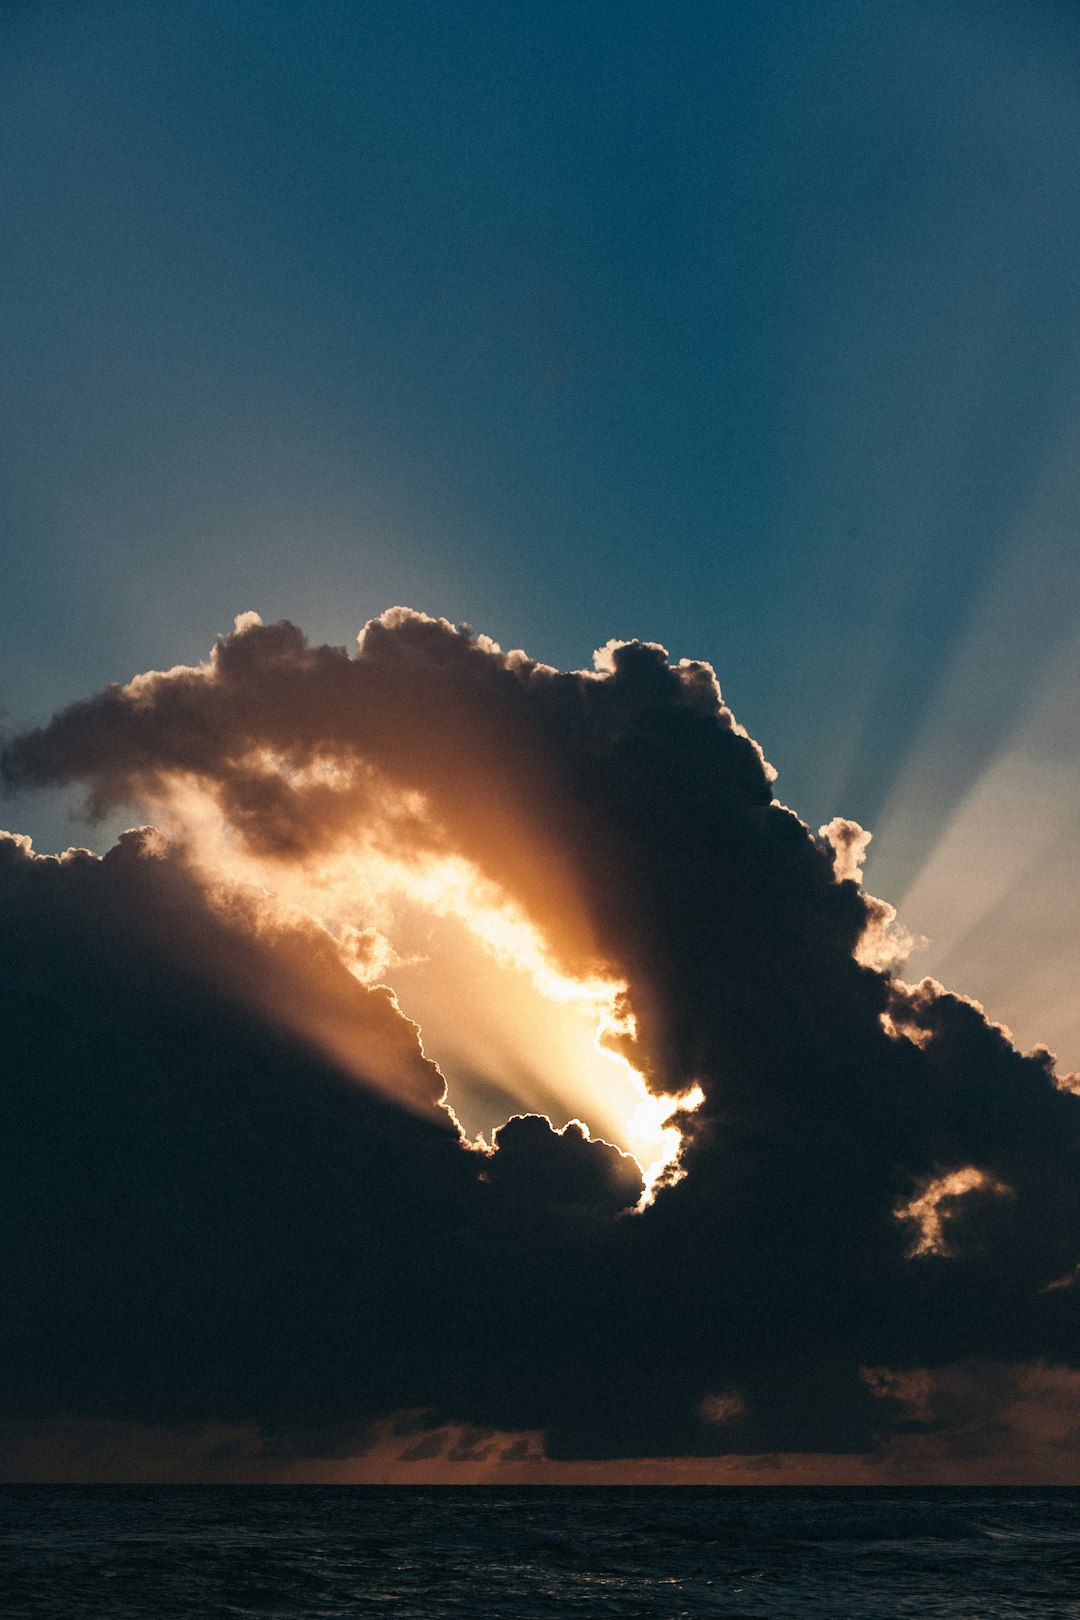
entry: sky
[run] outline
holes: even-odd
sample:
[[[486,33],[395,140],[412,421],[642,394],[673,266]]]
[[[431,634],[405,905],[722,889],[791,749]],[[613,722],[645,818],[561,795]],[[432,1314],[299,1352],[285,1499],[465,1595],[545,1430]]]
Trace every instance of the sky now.
[[[13,1038],[28,1096],[13,1102],[23,1157],[90,1241],[64,1262],[33,1198],[9,1260],[21,1323],[11,1467],[189,1469],[192,1425],[233,1436],[237,1470],[386,1470],[490,1467],[718,1468],[789,1455],[781,1469],[1030,1470],[1032,1436],[1073,1430],[1071,1096],[1045,1079],[1080,1069],[1080,621],[1080,285],[1080,17],[1065,3],[583,5],[83,3],[0,6],[0,530],[0,687],[8,795],[0,822],[47,854],[82,845],[106,859],[35,863],[22,842],[5,845]],[[350,1170],[349,1147],[409,1217],[398,1247],[414,1294],[377,1342],[333,1358],[306,1409],[294,1381],[319,1358],[313,1330],[285,1343],[252,1386],[212,1372],[212,1324],[238,1369],[270,1322],[297,1315],[306,1249],[324,1250]],[[593,1263],[603,1276],[585,1345],[543,1340],[563,1404],[546,1408],[523,1352],[536,1330],[514,1289],[453,1304],[444,1267],[533,1275],[570,1322]],[[349,1342],[380,1225],[351,1218],[316,1273],[339,1307],[310,1307],[321,1331]],[[793,1254],[760,1209],[799,1188],[821,1219],[818,1261],[840,1308],[788,1299]],[[119,1252],[100,1335],[123,1374],[107,1380],[76,1333],[47,1378],[30,1373],[72,1297]],[[717,1320],[716,1365],[670,1330],[627,1354],[610,1330],[646,1277],[673,1321]],[[829,1198],[792,1156],[799,1070],[824,1098],[808,1140],[847,1190]],[[756,1256],[705,1281],[660,1264],[671,1232]],[[266,1068],[265,1141],[213,1087],[234,1066],[251,1107]],[[419,1164],[453,1210],[457,1258],[436,1251]],[[810,1346],[798,1371],[772,1353],[788,1301]],[[179,1368],[159,1332],[181,1301],[199,1319]],[[628,1404],[653,1391],[651,1425],[599,1401],[596,1366]],[[489,1377],[468,1378],[467,1311],[491,1347]],[[931,1100],[933,1074],[967,1098],[974,1062],[995,1102]],[[944,1320],[915,1343],[898,1330],[899,1301]],[[32,1099],[47,1082],[74,1135],[58,1140]],[[266,1285],[228,1316],[243,1255]],[[1009,1288],[1031,1299],[1030,1339],[1005,1323]],[[155,1080],[156,1116],[139,1093],[123,1029]],[[876,1119],[853,1101],[856,1069],[884,1088]],[[108,1145],[119,1118],[140,1155],[125,1171]],[[272,1234],[296,1228],[292,1270],[271,1264]],[[388,1370],[412,1332],[425,1351],[396,1383]],[[73,1106],[79,1044],[99,1099]],[[855,1143],[882,1177],[873,1189],[851,1169]],[[255,1194],[269,1165],[284,1189],[267,1209]],[[925,975],[984,1006],[911,989]],[[132,1246],[138,1222],[157,1235],[154,1263]],[[550,1141],[510,1117],[548,1117]],[[308,1174],[285,1147],[300,1129]]]

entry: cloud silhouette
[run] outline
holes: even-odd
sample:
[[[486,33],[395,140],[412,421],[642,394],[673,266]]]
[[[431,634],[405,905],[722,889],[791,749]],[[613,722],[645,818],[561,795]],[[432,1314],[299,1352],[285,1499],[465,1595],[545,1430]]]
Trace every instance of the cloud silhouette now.
[[[360,839],[409,859],[449,855],[469,862],[523,911],[568,974],[604,973],[625,985],[622,1048],[658,1093],[701,1088],[701,1106],[681,1114],[681,1171],[642,1209],[637,1164],[575,1123],[558,1133],[540,1116],[510,1118],[487,1146],[463,1139],[438,1070],[372,966],[378,938],[360,917],[351,937],[205,872],[196,841],[130,833],[104,857],[39,858],[14,837],[0,843],[0,983],[4,1006],[4,1327],[9,1415],[23,1423],[73,1417],[147,1423],[253,1424],[301,1452],[364,1445],[365,1426],[393,1411],[420,1410],[481,1435],[543,1431],[552,1458],[868,1451],[898,1434],[940,1431],[962,1367],[1062,1367],[1060,1378],[1017,1373],[964,1382],[965,1435],[983,1385],[987,1433],[1006,1390],[1056,1387],[1080,1361],[1080,1101],[1042,1048],[1024,1056],[978,1006],[930,981],[907,986],[876,948],[892,914],[859,887],[864,830],[838,817],[816,835],[774,797],[772,769],[723,704],[712,669],[646,644],[608,644],[592,672],[560,673],[442,622],[398,608],[365,626],[356,652],[307,645],[297,628],[244,617],[203,666],[141,676],[80,703],[6,746],[2,772],[10,789],[79,782],[96,808],[165,803],[194,784],[237,843],[285,873]]]

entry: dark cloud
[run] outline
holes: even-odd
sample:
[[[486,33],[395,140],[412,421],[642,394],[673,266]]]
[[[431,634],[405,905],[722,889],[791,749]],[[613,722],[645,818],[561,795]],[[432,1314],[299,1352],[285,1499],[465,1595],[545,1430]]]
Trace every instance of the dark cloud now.
[[[486,1174],[496,1199],[522,1211],[528,1209],[548,1221],[553,1208],[589,1217],[634,1209],[643,1192],[641,1171],[635,1160],[608,1143],[591,1140],[586,1128],[575,1120],[556,1133],[543,1117],[517,1115],[494,1132],[495,1153]]]
[[[399,1460],[407,1462],[421,1462],[442,1456],[446,1445],[446,1435],[441,1431],[435,1431],[424,1436],[419,1440],[408,1446],[400,1454]]]
[[[600,674],[560,674],[440,623],[398,610],[365,628],[358,655],[307,645],[295,627],[244,622],[202,669],[147,676],[94,697],[8,744],[2,768],[12,788],[79,781],[99,808],[166,795],[179,776],[207,787],[236,836],[283,864],[311,860],[360,828],[402,850],[442,849],[467,857],[523,907],[571,970],[602,970],[624,979],[638,1034],[628,1049],[659,1091],[703,1090],[701,1108],[683,1117],[685,1176],[638,1213],[638,1167],[573,1124],[559,1134],[537,1116],[509,1119],[486,1154],[464,1142],[443,1102],[440,1077],[388,992],[363,986],[318,924],[207,890],[184,856],[148,834],[130,835],[104,858],[35,859],[15,840],[0,846],[0,967],[4,1012],[4,1352],[12,1417],[253,1424],[297,1447],[360,1445],[373,1418],[408,1408],[472,1428],[478,1457],[489,1433],[541,1432],[556,1458],[869,1450],[890,1434],[940,1428],[956,1366],[1080,1365],[1080,1098],[1056,1081],[1049,1053],[1020,1054],[973,1002],[868,965],[867,943],[888,915],[856,882],[865,833],[839,818],[816,836],[772,795],[772,770],[723,705],[711,670],[639,644],[609,647]],[[1021,1374],[985,1380],[989,1412]],[[912,1405],[908,1379],[921,1369],[931,1395]]]
[[[514,1175],[525,1176],[533,1202],[537,1180],[525,1151],[510,1165],[467,1148],[436,1099],[442,1081],[386,992],[361,987],[328,951],[322,980],[311,969],[321,941],[311,925],[245,931],[251,915],[210,905],[187,869],[146,834],[133,834],[101,860],[79,851],[61,860],[34,857],[15,839],[0,837],[0,1000],[3,1032],[2,1225],[4,1416],[11,1419],[64,1414],[143,1421],[254,1420],[289,1430],[346,1431],[353,1442],[371,1413],[450,1399],[486,1308],[481,1267],[490,1215],[482,1175],[498,1166],[501,1226],[514,1216]],[[305,1001],[320,1015],[335,969],[356,1052],[348,1070],[292,1030],[306,1022]],[[595,1212],[611,1206],[609,1148],[573,1152],[571,1183]],[[399,1108],[363,1080],[384,1070],[389,1053],[394,1072],[428,1091],[427,1107]],[[288,990],[301,1012],[286,1025],[267,1009]],[[561,1194],[558,1136],[545,1161]],[[596,1158],[595,1190],[589,1190],[588,1151]],[[245,994],[247,980],[262,977],[259,996]]]

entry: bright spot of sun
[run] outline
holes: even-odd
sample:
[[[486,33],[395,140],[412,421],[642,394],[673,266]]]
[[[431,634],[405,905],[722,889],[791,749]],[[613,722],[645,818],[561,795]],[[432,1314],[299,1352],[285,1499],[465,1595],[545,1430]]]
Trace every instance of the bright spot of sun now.
[[[592,1006],[606,1015],[609,1022],[620,1023],[614,1002],[626,986],[598,975],[577,980],[561,972],[554,966],[543,938],[517,905],[462,858],[450,857],[405,862],[378,855],[365,861],[366,876],[380,894],[396,892],[437,915],[457,917],[497,958],[528,973],[539,990],[551,1000]]]

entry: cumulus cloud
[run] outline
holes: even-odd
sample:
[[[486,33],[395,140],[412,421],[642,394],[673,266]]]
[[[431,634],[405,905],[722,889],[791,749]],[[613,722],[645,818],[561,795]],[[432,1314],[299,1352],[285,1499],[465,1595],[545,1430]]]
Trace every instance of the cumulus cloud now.
[[[140,676],[79,703],[6,746],[2,774],[11,790],[77,782],[98,810],[129,804],[172,814],[171,836],[129,834],[104,857],[36,858],[20,839],[0,842],[0,990],[4,1003],[4,1352],[11,1419],[253,1425],[299,1455],[364,1443],[365,1426],[405,1409],[460,1427],[468,1454],[486,1452],[488,1435],[541,1434],[553,1459],[865,1451],[939,1422],[946,1398],[911,1407],[911,1377],[944,1391],[951,1367],[1080,1366],[1080,1290],[1062,1284],[1080,1264],[1080,1097],[1057,1079],[1049,1052],[1020,1053],[977,1005],[932,983],[904,984],[875,945],[892,916],[858,882],[867,833],[839,817],[815,834],[773,796],[774,771],[725,706],[712,669],[644,643],[609,643],[591,672],[561,673],[441,622],[398,608],[365,626],[356,652],[308,645],[297,628],[243,617],[202,666]],[[539,1115],[509,1118],[486,1145],[463,1137],[435,1061],[378,976],[393,961],[368,916],[328,924],[206,862],[206,804],[236,850],[285,877],[357,848],[409,862],[461,860],[517,908],[564,974],[620,985],[620,1025],[608,1035],[657,1093],[701,1097],[681,1114],[681,1170],[643,1208],[638,1164],[576,1122],[557,1132]],[[190,793],[204,811],[184,822]]]

